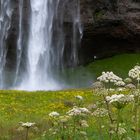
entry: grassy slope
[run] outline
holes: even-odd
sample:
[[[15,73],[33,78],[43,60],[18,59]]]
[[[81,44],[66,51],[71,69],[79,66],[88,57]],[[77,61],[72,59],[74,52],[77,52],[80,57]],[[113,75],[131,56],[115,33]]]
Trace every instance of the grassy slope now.
[[[127,74],[130,69],[138,63],[140,63],[140,54],[122,54],[124,55],[119,55],[109,58],[101,60],[97,60],[94,62],[90,64],[86,67],[88,71],[95,74],[95,76],[99,76],[100,75],[102,71],[112,71],[117,74],[123,77],[127,77]]]

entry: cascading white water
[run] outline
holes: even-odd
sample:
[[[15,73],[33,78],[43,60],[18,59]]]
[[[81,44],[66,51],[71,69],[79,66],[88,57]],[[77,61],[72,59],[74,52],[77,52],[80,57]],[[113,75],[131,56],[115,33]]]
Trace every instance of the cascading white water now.
[[[58,25],[59,30],[58,34],[60,33],[58,40],[54,44],[53,41],[53,29],[54,19],[55,17],[58,13],[59,0],[51,1],[53,0],[32,0],[30,1],[31,7],[31,11],[30,30],[28,48],[28,71],[27,75],[29,75],[24,80],[21,86],[21,88],[31,90],[51,90],[63,88],[64,84],[60,83],[59,79],[55,79],[55,72],[59,72],[54,69],[58,69],[63,67],[63,60],[64,46],[65,40],[63,30],[63,25],[59,26]],[[80,28],[79,4],[79,3],[74,2],[76,6],[74,9],[74,12],[72,12],[71,17],[73,20],[73,24],[72,31],[73,35],[71,45],[71,53],[69,52],[70,56],[70,60],[75,66],[78,59],[77,56],[77,51],[76,47],[78,38],[77,33],[77,28]],[[59,20],[57,18],[58,23],[63,24],[64,16],[64,12],[62,9],[61,13],[62,12],[59,16],[61,16]],[[69,3],[65,1],[65,4]]]
[[[25,78],[26,86],[24,82],[23,88],[25,88],[31,90],[37,90],[50,89],[54,89],[59,87],[56,87],[56,84],[51,77],[51,72],[50,74],[51,69],[50,65],[51,61],[50,59],[51,53],[52,29],[54,13],[54,2],[53,4],[52,0],[38,0],[40,1],[35,0],[31,0],[31,11],[30,30],[28,48],[28,77],[26,80]]]
[[[20,16],[17,18],[18,26],[16,26],[17,36],[17,46],[14,54],[15,58],[16,64],[6,78],[8,79],[10,76],[10,84],[5,87],[27,90],[51,90],[60,89],[68,87],[67,83],[63,75],[63,71],[65,66],[76,66],[78,62],[78,47],[80,44],[80,35],[82,35],[80,16],[80,7],[79,0],[72,0],[74,1],[66,0],[30,0],[30,6],[27,7],[27,3],[23,0],[18,0],[18,8],[19,14],[15,14]],[[11,0],[0,0],[1,4],[0,23],[0,30],[2,34],[0,36],[0,65],[1,63],[0,72],[0,85],[2,89],[3,87],[4,80],[3,75],[4,67],[6,63],[6,50],[5,43],[8,33],[10,27],[11,15],[11,9],[10,5],[14,2]],[[26,15],[25,10],[25,6],[31,12]],[[12,23],[15,23],[15,17],[12,17]],[[11,68],[7,65],[8,70]],[[26,20],[29,21],[27,24]],[[25,21],[25,17],[27,18]],[[27,44],[24,42],[28,42]]]
[[[75,1],[76,8],[75,6],[74,11],[72,11],[73,23],[73,28],[72,43],[72,50],[71,61],[73,61],[73,65],[77,65],[78,61],[79,61],[78,56],[78,47],[80,42],[82,38],[83,32],[81,24],[80,13],[80,1],[79,0]],[[78,31],[79,33],[79,34],[77,33]],[[79,35],[80,33],[80,37]]]
[[[0,3],[0,88],[4,88],[5,84],[4,86],[4,70],[6,62],[6,57],[7,51],[6,44],[6,40],[8,36],[8,32],[10,28],[11,18],[12,13],[11,4],[11,0],[1,0]]]
[[[16,55],[17,59],[16,70],[15,74],[14,87],[17,83],[18,81],[19,71],[21,62],[22,48],[23,50],[22,45],[22,33],[23,29],[22,26],[23,12],[23,0],[19,0],[19,32],[17,40],[17,53],[16,51],[17,57]]]

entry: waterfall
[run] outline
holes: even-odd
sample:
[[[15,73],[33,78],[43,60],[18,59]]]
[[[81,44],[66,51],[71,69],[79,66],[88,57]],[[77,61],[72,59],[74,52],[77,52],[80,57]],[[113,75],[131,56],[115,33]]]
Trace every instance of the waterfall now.
[[[5,81],[4,76],[4,70],[6,62],[7,49],[6,44],[6,40],[8,36],[8,32],[10,28],[11,18],[12,13],[11,6],[11,0],[1,0],[0,3],[0,88],[4,88],[5,87],[4,82]]]
[[[72,67],[77,66],[78,62],[78,51],[82,35],[82,31],[80,17],[80,5],[79,0],[30,0],[29,5],[25,7],[30,11],[27,16],[28,18],[29,16],[28,23],[25,24],[26,20],[25,19],[25,8],[24,4],[28,3],[23,0],[18,0],[18,7],[13,10],[18,9],[18,13],[16,18],[18,22],[18,26],[14,27],[16,28],[17,40],[16,48],[15,52],[16,64],[10,73],[11,77],[10,81],[12,81],[9,88],[13,88],[27,90],[50,90],[61,89],[69,87],[63,76],[64,71],[65,67]],[[8,35],[8,30],[10,29],[11,17],[12,14],[11,9],[11,3],[17,4],[16,2],[9,0],[0,0],[1,9],[0,18],[0,30],[2,34],[0,36],[0,65],[1,63],[0,72],[0,88],[3,88],[5,70],[4,70],[8,56],[6,56],[7,52],[6,45],[6,39]],[[12,17],[12,19],[16,17]],[[10,69],[8,66],[8,70]]]
[[[72,24],[71,30],[72,34],[71,41],[71,45],[69,49],[67,51],[65,43],[65,40],[64,25],[65,7],[69,5],[69,1],[63,1],[63,5],[60,0],[54,0],[56,1],[48,0],[31,0],[30,3],[31,7],[30,30],[28,46],[28,59],[27,57],[28,63],[27,67],[28,69],[26,78],[24,78],[22,85],[21,83],[21,88],[31,90],[49,90],[60,89],[66,87],[66,83],[64,80],[65,84],[61,83],[61,79],[60,78],[59,73],[64,67],[64,59],[65,59],[64,55],[65,51],[63,50],[66,50],[69,54],[68,57],[67,55],[69,63],[70,63],[74,66],[78,63],[77,50],[78,52],[77,47],[79,40],[79,34],[81,33],[80,16],[79,0],[76,0],[72,2],[73,11],[70,14],[70,16]],[[54,39],[55,37],[53,36],[56,36],[56,40]]]
[[[14,86],[18,84],[16,83],[20,81],[18,81],[20,66],[21,62],[22,50],[23,49],[22,46],[22,36],[23,28],[22,24],[23,14],[23,0],[19,0],[19,32],[17,40],[17,51],[16,49],[17,53],[16,51],[17,57],[17,61],[16,59],[17,62],[16,67],[15,78],[14,82]]]
[[[53,0],[38,0],[40,1],[35,0],[31,0],[31,10],[30,29],[29,39],[28,48],[28,78],[26,82],[28,88],[32,90],[37,89],[51,89],[56,87],[55,82],[53,82],[53,80],[51,76],[51,58],[50,60],[52,53],[51,55],[52,39],[52,29],[54,13],[54,6],[58,3],[51,1]]]

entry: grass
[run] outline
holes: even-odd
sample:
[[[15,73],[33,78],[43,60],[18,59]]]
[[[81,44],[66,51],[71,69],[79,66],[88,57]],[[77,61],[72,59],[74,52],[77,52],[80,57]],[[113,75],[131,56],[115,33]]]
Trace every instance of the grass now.
[[[86,69],[90,72],[88,73],[92,73],[96,76],[94,77],[98,77],[101,73],[103,71],[112,71],[117,74],[121,77],[125,77],[124,78],[128,76],[128,71],[134,67],[137,63],[140,63],[140,54],[120,54],[122,55],[117,55],[106,59],[100,60],[96,60],[96,61],[92,63],[87,66],[86,65]]]
[[[92,98],[89,98],[90,94],[91,96],[91,91],[89,90],[83,90],[85,91],[79,90],[71,90],[67,91],[63,91],[45,92],[41,91],[35,92],[15,91],[0,91],[0,140],[16,140],[18,136],[18,140],[22,140],[18,134],[17,130],[19,126],[19,122],[35,122],[39,125],[43,124],[48,118],[48,114],[53,111],[57,111],[62,113],[63,114],[69,109],[70,109],[75,100],[75,95],[82,95],[87,101],[85,104],[92,102]],[[43,126],[39,129],[44,129],[45,126]]]
[[[87,89],[79,90],[81,89],[77,90],[52,91],[47,91],[49,92],[41,91],[34,92],[16,91],[0,91],[0,140],[25,140],[25,131],[19,129],[20,127],[19,122],[35,122],[37,125],[37,130],[31,130],[29,134],[29,140],[56,140],[56,138],[42,137],[43,133],[49,130],[50,123],[49,120],[49,116],[48,114],[53,111],[56,111],[63,115],[69,110],[73,108],[73,106],[78,105],[79,103],[75,97],[77,95],[81,95],[84,99],[80,105],[80,106],[89,108],[88,107],[90,106],[98,103],[102,104],[102,98],[95,95],[93,95],[93,91],[91,89]],[[99,126],[96,119],[97,118],[91,117],[88,118],[89,127],[86,132],[89,140],[101,140],[99,133]],[[123,123],[126,123],[131,136],[133,137],[133,134],[129,126],[131,121],[132,114],[130,112],[130,106],[128,106],[125,111],[123,111],[122,115],[124,119],[126,116],[127,120],[126,118]],[[104,140],[109,140],[107,133],[108,122],[107,118],[101,120],[101,121],[105,128],[103,130],[103,134]],[[85,140],[85,138],[81,139],[82,135],[78,135],[72,140]],[[115,108],[112,109],[116,112]],[[115,138],[115,136],[113,140],[117,140]],[[68,139],[63,139],[66,140]]]

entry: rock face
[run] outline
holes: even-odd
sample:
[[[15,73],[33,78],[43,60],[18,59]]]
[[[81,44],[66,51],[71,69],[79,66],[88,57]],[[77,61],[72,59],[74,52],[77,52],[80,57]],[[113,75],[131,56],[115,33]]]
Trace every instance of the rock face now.
[[[84,28],[84,35],[82,40],[82,44],[80,52],[81,56],[80,59],[82,63],[86,63],[92,61],[96,58],[98,59],[111,56],[115,54],[127,52],[136,52],[140,52],[140,1],[138,0],[85,0],[81,0],[81,17],[83,22]]]
[[[96,58],[98,59],[111,56],[115,54],[126,52],[140,52],[140,0],[80,0],[81,14],[81,19],[83,27],[83,36],[80,49],[79,50],[79,56],[80,64],[86,64],[92,61]],[[14,66],[13,61],[16,57],[15,58],[16,41],[18,34],[18,21],[19,23],[18,14],[19,8],[18,6],[19,0],[13,0],[13,8],[14,8],[13,12],[12,25],[9,33],[8,42],[7,47],[8,45],[8,61],[9,65],[12,64],[10,67]],[[30,9],[30,5],[29,0],[24,0],[23,19],[23,23],[24,31],[23,35],[24,40],[23,41],[26,48],[26,44],[28,36],[28,28]],[[72,9],[68,6],[68,12],[65,16],[66,30],[69,30],[67,26],[71,23],[71,19],[68,18],[69,13]],[[26,55],[25,51],[22,55]],[[77,0],[71,0],[70,3],[73,1]],[[66,0],[60,0],[63,2]],[[69,39],[69,37],[66,38]],[[68,42],[70,41],[65,41]]]

